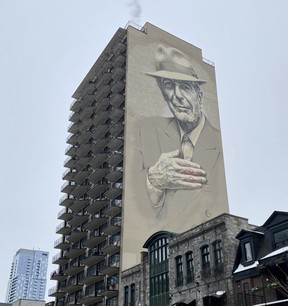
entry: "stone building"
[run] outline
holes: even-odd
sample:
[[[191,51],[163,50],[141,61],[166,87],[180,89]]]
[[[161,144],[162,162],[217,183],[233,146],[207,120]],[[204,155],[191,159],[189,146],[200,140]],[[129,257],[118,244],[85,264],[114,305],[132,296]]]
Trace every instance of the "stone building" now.
[[[120,298],[120,305],[129,306],[138,305],[157,306],[172,305],[179,306],[188,305],[192,306],[197,305],[227,305],[231,306],[235,304],[231,274],[234,264],[238,246],[236,236],[243,228],[248,230],[252,228],[247,219],[224,213],[181,234],[177,234],[164,231],[158,232],[151,236],[144,245],[148,252],[143,252],[140,264],[122,272],[122,294]]]

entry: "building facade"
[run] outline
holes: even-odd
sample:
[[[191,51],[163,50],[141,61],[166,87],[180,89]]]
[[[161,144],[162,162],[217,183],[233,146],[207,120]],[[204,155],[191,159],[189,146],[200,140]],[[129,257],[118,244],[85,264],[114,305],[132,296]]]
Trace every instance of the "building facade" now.
[[[144,243],[155,232],[171,232],[180,233],[228,211],[228,207],[214,66],[202,57],[200,49],[146,22],[143,27],[129,26],[118,30],[74,93],[68,132],[65,168],[67,168],[63,175],[64,183],[61,190],[64,194],[59,203],[62,208],[57,218],[62,221],[55,231],[62,236],[54,242],[59,252],[52,260],[58,267],[51,275],[51,279],[57,281],[57,285],[49,290],[49,295],[56,298],[56,306],[69,305],[100,305],[111,306],[118,305],[120,272],[141,263]],[[186,105],[173,107],[175,93],[178,101]],[[163,167],[164,163],[172,164],[167,169],[173,170],[170,174]],[[161,172],[161,180],[154,178]]]
[[[142,253],[142,259],[140,264],[122,272],[122,289],[120,305],[128,306],[145,305],[154,306],[183,305],[195,306],[238,305],[235,301],[233,284],[231,276],[238,247],[238,240],[234,237],[243,229],[249,230],[252,226],[248,224],[247,219],[227,214],[223,214],[180,234],[170,233],[165,231],[157,232],[148,239],[144,246],[148,251]]]
[[[236,301],[238,306],[265,305],[273,304],[282,305],[288,305],[288,212],[274,211],[263,225],[249,230],[242,229],[237,236],[239,243],[239,247],[235,262],[233,275],[234,287]]]
[[[8,303],[12,303],[20,299],[25,300],[32,300],[45,301],[45,294],[47,278],[48,260],[48,252],[37,250],[19,249],[14,256],[13,259],[7,290],[6,301]]]

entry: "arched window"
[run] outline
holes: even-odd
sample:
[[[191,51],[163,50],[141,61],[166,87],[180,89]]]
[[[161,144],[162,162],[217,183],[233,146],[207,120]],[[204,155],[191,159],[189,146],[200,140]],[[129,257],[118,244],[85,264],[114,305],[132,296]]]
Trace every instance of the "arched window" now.
[[[150,288],[150,306],[165,306],[169,304],[169,276],[168,278],[169,270],[168,264],[169,250],[169,238],[174,234],[164,231],[160,231],[151,236],[146,242],[143,247],[148,249],[149,260]]]
[[[190,251],[185,254],[186,261],[186,283],[190,283],[194,281],[194,266],[193,253],[194,252]]]

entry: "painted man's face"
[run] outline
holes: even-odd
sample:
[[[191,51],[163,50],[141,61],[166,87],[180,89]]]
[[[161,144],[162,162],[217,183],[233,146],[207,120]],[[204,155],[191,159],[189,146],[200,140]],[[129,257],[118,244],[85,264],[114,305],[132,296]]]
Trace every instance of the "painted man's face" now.
[[[192,83],[194,82],[172,80],[164,78],[158,79],[158,84],[166,101],[167,101],[169,107],[174,116],[178,119],[181,125],[188,125],[190,130],[196,127],[202,115],[201,106],[202,97],[202,93],[198,85]]]

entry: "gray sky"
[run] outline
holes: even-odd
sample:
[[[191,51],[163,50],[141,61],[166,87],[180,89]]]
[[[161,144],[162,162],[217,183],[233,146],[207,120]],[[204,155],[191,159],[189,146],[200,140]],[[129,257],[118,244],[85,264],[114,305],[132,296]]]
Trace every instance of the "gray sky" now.
[[[0,255],[0,303],[5,301],[7,283],[13,256],[19,248],[40,249],[50,252],[48,277],[57,266],[51,264],[52,257],[59,252],[54,249],[54,243],[60,236],[55,233],[56,226],[62,222],[56,218],[61,208],[58,204],[61,197],[62,174],[64,167],[69,108],[72,101],[71,96],[117,29],[126,25],[128,21],[133,21],[142,26],[147,21],[203,49],[203,56],[215,63],[228,193],[231,213],[249,218],[250,223],[262,225],[274,210],[287,210],[287,176],[288,170],[287,151],[288,147],[287,92],[288,50],[288,0],[243,0],[239,1],[209,0],[146,1],[116,0],[105,1],[95,0],[0,0],[0,39],[1,139],[0,159],[2,163],[0,181],[1,202],[0,215],[0,228],[2,244]],[[49,280],[47,284],[47,291],[56,284]]]

